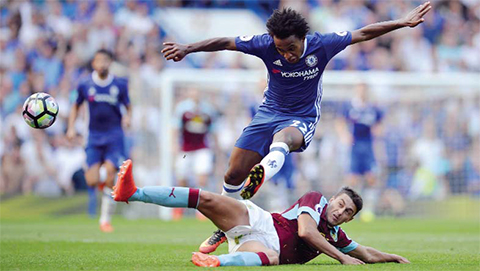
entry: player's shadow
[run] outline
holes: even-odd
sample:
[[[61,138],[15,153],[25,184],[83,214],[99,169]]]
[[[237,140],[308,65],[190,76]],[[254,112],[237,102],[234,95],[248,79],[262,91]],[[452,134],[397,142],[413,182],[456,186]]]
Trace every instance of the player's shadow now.
[[[321,263],[309,263],[304,265],[306,266],[310,265],[319,266],[326,266],[337,265],[341,265],[340,263],[324,262],[326,263],[319,262]]]

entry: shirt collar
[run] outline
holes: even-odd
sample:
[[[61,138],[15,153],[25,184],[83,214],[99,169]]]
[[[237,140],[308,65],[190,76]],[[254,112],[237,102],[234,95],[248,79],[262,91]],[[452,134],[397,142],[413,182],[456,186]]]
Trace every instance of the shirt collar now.
[[[304,50],[300,58],[303,58],[307,50],[307,44],[308,46],[307,38],[305,35],[304,44]]]
[[[92,79],[95,84],[101,87],[105,87],[111,84],[114,78],[114,76],[113,75],[109,73],[106,79],[101,79],[96,71],[93,71],[92,75]]]

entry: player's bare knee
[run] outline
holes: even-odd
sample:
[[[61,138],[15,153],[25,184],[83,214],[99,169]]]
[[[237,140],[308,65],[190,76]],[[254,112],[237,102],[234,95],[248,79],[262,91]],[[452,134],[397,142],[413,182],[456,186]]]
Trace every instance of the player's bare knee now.
[[[85,179],[88,186],[96,186],[99,182],[99,178],[98,174],[93,173],[89,173],[88,170],[85,174]]]
[[[248,174],[243,173],[239,170],[235,169],[229,169],[225,175],[224,178],[225,183],[232,185],[240,185],[244,180]]]
[[[209,209],[212,207],[213,207],[218,204],[217,201],[217,200],[214,194],[210,192],[202,190],[200,193],[199,206],[199,207],[201,206],[202,208]]]

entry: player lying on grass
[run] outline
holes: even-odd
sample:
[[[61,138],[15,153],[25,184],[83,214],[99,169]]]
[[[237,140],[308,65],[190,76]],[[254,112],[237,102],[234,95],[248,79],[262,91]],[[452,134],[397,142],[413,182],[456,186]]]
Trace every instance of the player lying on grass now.
[[[229,245],[229,254],[216,256],[197,252],[193,254],[192,261],[195,265],[208,267],[225,266],[251,266],[306,263],[320,254],[324,253],[344,264],[357,264],[387,262],[410,263],[406,258],[397,255],[385,253],[372,248],[363,246],[350,239],[338,225],[351,221],[363,206],[362,198],[354,191],[346,186],[328,201],[320,192],[311,192],[304,195],[291,207],[282,213],[268,213],[248,200],[239,200],[194,188],[153,186],[141,188],[136,187],[132,173],[132,160],[127,160],[122,165],[118,174],[118,181],[112,194],[115,201],[139,201],[168,207],[195,208],[208,218],[220,229],[226,233]]]

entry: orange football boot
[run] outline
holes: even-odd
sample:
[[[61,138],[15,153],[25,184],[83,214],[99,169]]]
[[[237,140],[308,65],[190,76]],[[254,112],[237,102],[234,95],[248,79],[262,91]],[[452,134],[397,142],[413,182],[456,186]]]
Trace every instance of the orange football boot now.
[[[129,158],[128,160],[124,161],[120,168],[118,174],[118,178],[116,186],[114,186],[112,194],[115,201],[122,201],[128,203],[128,199],[136,192],[137,188],[135,184],[134,179],[132,173],[132,162]]]
[[[114,229],[110,223],[109,222],[105,222],[100,224],[100,229],[101,231],[106,233],[110,233],[114,231]]]
[[[220,230],[218,230],[214,232],[212,236],[211,236],[202,243],[199,248],[199,252],[206,254],[213,252],[223,243],[227,240],[225,233]]]
[[[191,261],[194,264],[197,266],[204,267],[216,267],[220,266],[220,262],[217,256],[204,254],[200,252],[197,252],[193,253]]]

